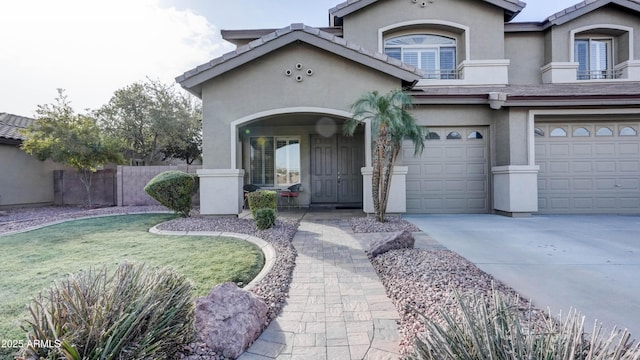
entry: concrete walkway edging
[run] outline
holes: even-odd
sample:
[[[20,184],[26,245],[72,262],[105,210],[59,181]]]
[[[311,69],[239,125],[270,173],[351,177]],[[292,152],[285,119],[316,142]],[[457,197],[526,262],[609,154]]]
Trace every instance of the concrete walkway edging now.
[[[261,270],[257,275],[250,283],[243,287],[244,290],[250,290],[254,287],[270,272],[274,265],[276,260],[276,252],[272,245],[268,242],[260,238],[250,235],[230,232],[202,231],[175,231],[161,230],[157,227],[163,224],[161,223],[150,228],[148,232],[159,235],[182,236],[199,236],[222,237],[231,237],[249,242],[257,246],[262,252],[264,256],[264,264]]]

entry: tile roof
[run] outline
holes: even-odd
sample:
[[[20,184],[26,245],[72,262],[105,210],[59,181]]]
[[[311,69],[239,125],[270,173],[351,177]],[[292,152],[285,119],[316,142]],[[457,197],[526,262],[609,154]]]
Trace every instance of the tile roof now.
[[[413,94],[420,95],[450,95],[454,96],[459,95],[472,95],[487,94],[491,92],[500,92],[505,93],[510,97],[568,97],[591,96],[636,96],[640,97],[640,82],[595,83],[589,82],[590,83],[562,84],[511,85],[503,86],[467,86],[445,87],[426,87],[422,89],[414,91]]]
[[[209,80],[259,57],[296,41],[304,42],[370,67],[409,82],[414,82],[420,79],[423,74],[419,69],[381,53],[373,52],[333,34],[302,24],[294,24],[275,31],[210,61],[184,73],[176,78],[177,82],[187,89],[199,95],[197,87]]]
[[[555,25],[560,25],[603,6],[610,4],[616,4],[640,12],[640,0],[584,0],[579,3],[574,5],[554,14],[547,18],[546,22]]]
[[[467,104],[473,103],[480,104],[488,103],[490,93],[502,93],[506,95],[506,106],[538,106],[564,104],[568,106],[579,105],[609,105],[613,104],[633,106],[640,106],[640,82],[618,82],[620,83],[550,84],[491,86],[427,87],[409,92],[415,99],[415,104],[432,104],[439,103],[454,104],[458,103]]]
[[[333,8],[329,10],[329,14],[338,17],[343,17],[351,13],[361,9],[380,0],[347,0],[337,5]],[[503,8],[510,13],[506,20],[512,20],[527,4],[519,0],[482,0],[484,1]]]
[[[24,137],[20,134],[19,130],[27,127],[32,124],[35,120],[31,118],[10,114],[2,112],[0,115],[0,139],[4,139],[17,142],[24,140]]]

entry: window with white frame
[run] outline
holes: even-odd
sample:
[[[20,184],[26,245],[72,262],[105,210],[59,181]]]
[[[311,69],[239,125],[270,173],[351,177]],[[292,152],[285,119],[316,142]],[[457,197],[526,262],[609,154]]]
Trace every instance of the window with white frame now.
[[[445,36],[430,34],[413,34],[394,37],[385,40],[384,45],[384,52],[389,56],[397,59],[423,70],[427,79],[456,79],[456,40]]]
[[[601,79],[609,79],[614,78],[613,65],[613,40],[610,38],[576,38],[574,44],[574,61],[578,63],[578,80]]]
[[[285,186],[300,183],[300,139],[293,137],[250,137],[250,163],[251,183],[256,185],[267,186]]]

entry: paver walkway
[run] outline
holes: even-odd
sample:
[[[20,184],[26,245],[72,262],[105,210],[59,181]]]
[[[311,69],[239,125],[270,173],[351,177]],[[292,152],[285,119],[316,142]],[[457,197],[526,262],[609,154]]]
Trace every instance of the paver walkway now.
[[[360,359],[400,359],[398,347],[400,337],[397,331],[396,321],[399,316],[359,242],[354,236],[344,212],[308,212],[301,222],[293,243],[298,252],[288,299],[283,311],[269,326],[258,339],[239,359],[244,360],[267,359],[341,360]]]

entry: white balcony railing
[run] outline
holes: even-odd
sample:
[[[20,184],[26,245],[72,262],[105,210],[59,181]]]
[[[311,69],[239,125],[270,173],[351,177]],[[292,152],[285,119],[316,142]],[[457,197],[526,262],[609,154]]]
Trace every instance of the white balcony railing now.
[[[452,70],[432,70],[424,71],[423,79],[434,80],[458,80],[463,79],[463,72],[460,70],[456,70],[450,69]]]
[[[577,75],[577,80],[590,80],[611,79],[618,79],[622,78],[623,74],[622,70],[616,69],[611,69],[609,70],[598,70],[582,71],[578,70]]]

